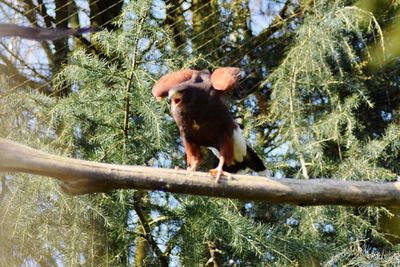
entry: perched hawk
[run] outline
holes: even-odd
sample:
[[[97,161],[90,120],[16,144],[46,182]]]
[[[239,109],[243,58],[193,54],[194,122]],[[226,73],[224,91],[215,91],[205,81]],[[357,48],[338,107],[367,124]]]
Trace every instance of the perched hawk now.
[[[256,171],[261,171],[266,169],[262,161],[246,142],[239,126],[234,120],[229,111],[229,100],[226,93],[236,87],[239,79],[240,69],[231,67],[217,68],[211,75],[208,71],[184,70],[167,74],[160,78],[155,85],[152,90],[153,95],[158,99],[168,96],[171,102],[172,115],[179,129],[185,147],[187,162],[191,170],[195,171],[201,163],[202,158],[201,147],[208,147],[219,159],[219,165],[214,169],[210,170],[211,174],[216,177],[217,183],[222,175],[232,177],[227,171],[235,172],[248,167]]]

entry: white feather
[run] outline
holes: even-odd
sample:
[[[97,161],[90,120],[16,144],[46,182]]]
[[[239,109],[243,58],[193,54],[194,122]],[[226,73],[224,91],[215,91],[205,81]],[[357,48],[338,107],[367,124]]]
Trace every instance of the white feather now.
[[[218,150],[216,148],[212,147],[208,147],[208,149],[210,149],[214,155],[218,158],[219,158],[220,154]]]
[[[237,162],[242,162],[247,152],[247,146],[246,141],[242,134],[241,130],[239,126],[238,126],[234,129],[233,134],[233,145],[234,161]],[[216,157],[220,157],[220,153],[216,148],[212,147],[208,147]]]
[[[246,141],[239,126],[238,126],[234,129],[233,134],[233,142],[234,156],[234,160],[237,162],[242,162],[247,152],[247,146]]]

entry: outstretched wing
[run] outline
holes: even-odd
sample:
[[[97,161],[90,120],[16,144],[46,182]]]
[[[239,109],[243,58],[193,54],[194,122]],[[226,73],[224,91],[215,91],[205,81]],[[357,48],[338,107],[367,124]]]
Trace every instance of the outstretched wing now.
[[[172,88],[182,83],[192,79],[193,74],[198,71],[187,69],[183,70],[166,74],[159,79],[154,86],[152,90],[152,95],[158,99],[161,98],[168,96],[168,91]]]
[[[212,73],[211,78],[211,83],[213,87],[215,90],[224,91],[228,91],[235,88],[238,84],[238,82],[240,78],[240,69],[235,67],[224,67],[222,68],[218,68]]]
[[[218,68],[212,73],[211,78],[208,71],[200,71],[188,69],[183,70],[175,72],[169,73],[163,76],[157,81],[152,90],[152,95],[158,99],[168,96],[168,91],[172,88],[180,84],[190,81],[192,82],[194,86],[201,88],[208,88],[210,81],[212,86],[215,90],[222,91],[228,91],[235,88],[237,86],[240,76],[240,69],[233,67],[225,67],[221,68]]]

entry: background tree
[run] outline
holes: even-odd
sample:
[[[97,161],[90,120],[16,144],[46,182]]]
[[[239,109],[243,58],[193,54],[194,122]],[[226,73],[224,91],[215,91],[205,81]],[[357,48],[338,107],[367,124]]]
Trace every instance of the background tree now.
[[[0,60],[3,73],[0,90],[0,135],[51,152],[102,162],[168,167],[185,166],[182,146],[165,102],[157,102],[150,96],[150,89],[156,79],[166,72],[182,68],[212,68],[216,66],[241,66],[244,76],[234,95],[232,111],[258,152],[262,155],[273,176],[279,177],[386,180],[396,179],[399,167],[398,82],[398,1],[200,1],[165,1],[88,1],[17,1],[17,5],[1,0],[1,15],[4,20],[50,28],[94,25],[104,28],[100,33],[39,44],[11,38],[1,40]],[[26,175],[3,174],[0,201],[0,263],[5,266],[37,264],[42,266],[113,265],[189,265],[205,264],[222,265],[329,266],[398,265],[398,210],[381,208],[309,207],[215,199],[165,193],[126,190],[76,197],[65,196],[51,180]]]

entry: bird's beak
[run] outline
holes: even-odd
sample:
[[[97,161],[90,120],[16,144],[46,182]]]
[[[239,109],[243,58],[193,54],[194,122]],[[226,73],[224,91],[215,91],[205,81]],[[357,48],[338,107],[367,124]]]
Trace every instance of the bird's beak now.
[[[183,93],[182,90],[173,89],[168,92],[168,101],[172,104],[176,105],[180,103],[181,102],[183,97]]]

